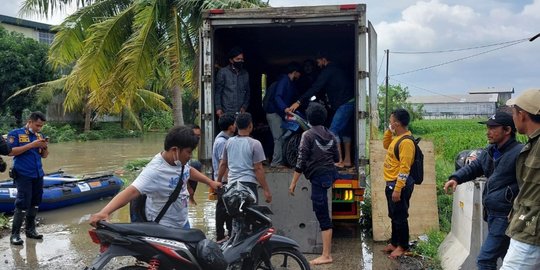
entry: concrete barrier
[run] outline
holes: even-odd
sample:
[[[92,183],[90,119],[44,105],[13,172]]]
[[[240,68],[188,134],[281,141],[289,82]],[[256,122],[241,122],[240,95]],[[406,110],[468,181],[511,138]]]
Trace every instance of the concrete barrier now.
[[[318,222],[312,209],[311,194],[311,183],[302,175],[296,186],[295,192],[295,196],[288,195],[288,189],[292,179],[293,171],[290,169],[278,170],[268,169],[266,172],[266,179],[271,190],[273,198],[271,204],[265,204],[262,190],[259,186],[259,197],[261,205],[267,205],[273,211],[274,215],[270,216],[277,234],[291,238],[298,242],[301,252],[306,253],[322,253],[322,240]],[[331,189],[328,190],[329,208],[331,212]]]
[[[483,221],[482,192],[485,182],[485,178],[479,178],[479,179],[459,185],[454,194],[452,211],[451,230],[439,248],[439,253],[443,269],[455,270],[456,269],[476,269],[476,259],[487,234],[487,223]]]

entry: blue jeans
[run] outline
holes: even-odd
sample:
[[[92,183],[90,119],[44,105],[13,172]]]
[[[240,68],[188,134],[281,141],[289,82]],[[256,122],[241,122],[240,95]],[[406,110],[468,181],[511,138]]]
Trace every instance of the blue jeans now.
[[[309,179],[312,185],[312,190],[311,197],[313,210],[319,223],[321,231],[332,229],[333,226],[328,207],[327,191],[332,185],[337,176],[333,173],[328,173],[320,175],[313,176]]]
[[[507,216],[502,213],[490,213],[488,209],[488,215],[487,219],[488,225],[488,234],[482,246],[479,254],[477,258],[477,266],[479,270],[497,270],[497,262],[498,258],[504,258],[510,243],[510,238],[505,233],[509,223]]]
[[[531,270],[540,269],[540,246],[533,245],[521,242],[511,238],[509,248],[504,260],[503,264],[500,270]]]
[[[344,104],[340,106],[336,111],[333,118],[329,129],[335,136],[338,143],[341,143],[341,137],[351,137],[350,130],[351,132],[350,125],[350,121],[352,117],[353,119],[355,105],[353,101]]]

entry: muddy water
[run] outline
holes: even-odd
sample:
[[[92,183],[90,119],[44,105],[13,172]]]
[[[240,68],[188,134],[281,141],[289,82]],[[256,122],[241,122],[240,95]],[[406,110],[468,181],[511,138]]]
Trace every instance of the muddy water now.
[[[98,252],[98,246],[91,242],[88,232],[90,228],[87,221],[89,215],[98,211],[107,203],[109,199],[92,202],[46,212],[42,212],[38,214],[41,223],[38,228],[39,232],[44,234],[45,239],[40,241],[23,238],[25,242],[23,247],[10,246],[8,234],[0,239],[0,269],[81,269],[90,264]],[[119,171],[127,161],[142,158],[150,158],[162,149],[164,134],[150,134],[140,138],[135,138],[112,140],[50,144],[50,156],[44,160],[44,167],[47,173],[61,169],[69,174],[82,176],[98,172],[106,172]],[[325,266],[316,266],[311,269],[401,269],[398,263],[389,260],[377,250],[382,249],[382,245],[373,243],[362,235],[354,225],[346,224],[336,228],[334,240],[334,264]],[[214,215],[215,202],[207,200],[207,186],[200,185],[195,195],[197,205],[191,205],[189,211],[190,224],[194,227],[203,230],[209,238],[215,238]],[[129,218],[128,208],[123,208],[113,214],[111,218],[111,222],[127,222]],[[0,179],[8,178],[7,173],[2,173]],[[308,259],[314,259],[315,255],[307,255]]]

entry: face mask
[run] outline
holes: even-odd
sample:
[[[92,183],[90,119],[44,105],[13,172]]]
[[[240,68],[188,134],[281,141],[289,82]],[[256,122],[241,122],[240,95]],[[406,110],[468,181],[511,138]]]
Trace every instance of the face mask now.
[[[176,154],[178,152],[175,152],[175,159],[174,162],[176,166],[182,166],[182,163],[178,158],[179,155]]]
[[[243,65],[243,62],[234,62],[233,60],[233,66],[237,69],[242,69]]]
[[[29,127],[28,130],[32,133],[34,133],[33,129]]]
[[[395,131],[392,125],[393,124],[389,124],[389,129],[392,133],[393,132]]]

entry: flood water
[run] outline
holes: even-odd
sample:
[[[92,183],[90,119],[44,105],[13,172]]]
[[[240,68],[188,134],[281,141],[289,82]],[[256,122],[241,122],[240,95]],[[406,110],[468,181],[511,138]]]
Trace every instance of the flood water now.
[[[39,213],[38,217],[41,221],[38,231],[44,234],[44,240],[38,241],[22,237],[25,242],[22,247],[10,246],[9,241],[9,235],[5,235],[0,241],[0,269],[82,269],[90,264],[97,254],[99,247],[93,243],[88,235],[89,226],[87,221],[90,215],[98,211],[107,204],[110,198],[102,200]],[[61,169],[70,175],[82,176],[100,172],[115,172],[120,173],[123,166],[129,161],[137,159],[148,159],[163,149],[164,134],[150,133],[141,138],[132,138],[96,141],[49,144],[50,154],[48,158],[44,160],[44,168],[46,172],[51,172]],[[354,224],[349,224],[340,229],[336,227],[334,241],[334,264],[325,266],[316,266],[311,269],[399,269],[398,264],[390,261],[376,250],[382,249],[382,244],[374,244],[368,239],[364,239]],[[208,200],[208,187],[200,184],[194,197],[198,205],[191,205],[189,209],[189,219],[192,227],[200,229],[206,233],[209,238],[215,238],[215,222],[214,217],[215,201]],[[114,213],[111,217],[111,222],[129,222],[129,209],[125,207]],[[7,173],[1,173],[0,179],[8,179]],[[308,259],[313,259],[316,255],[307,255]],[[9,165],[11,162],[10,158],[5,158]]]

